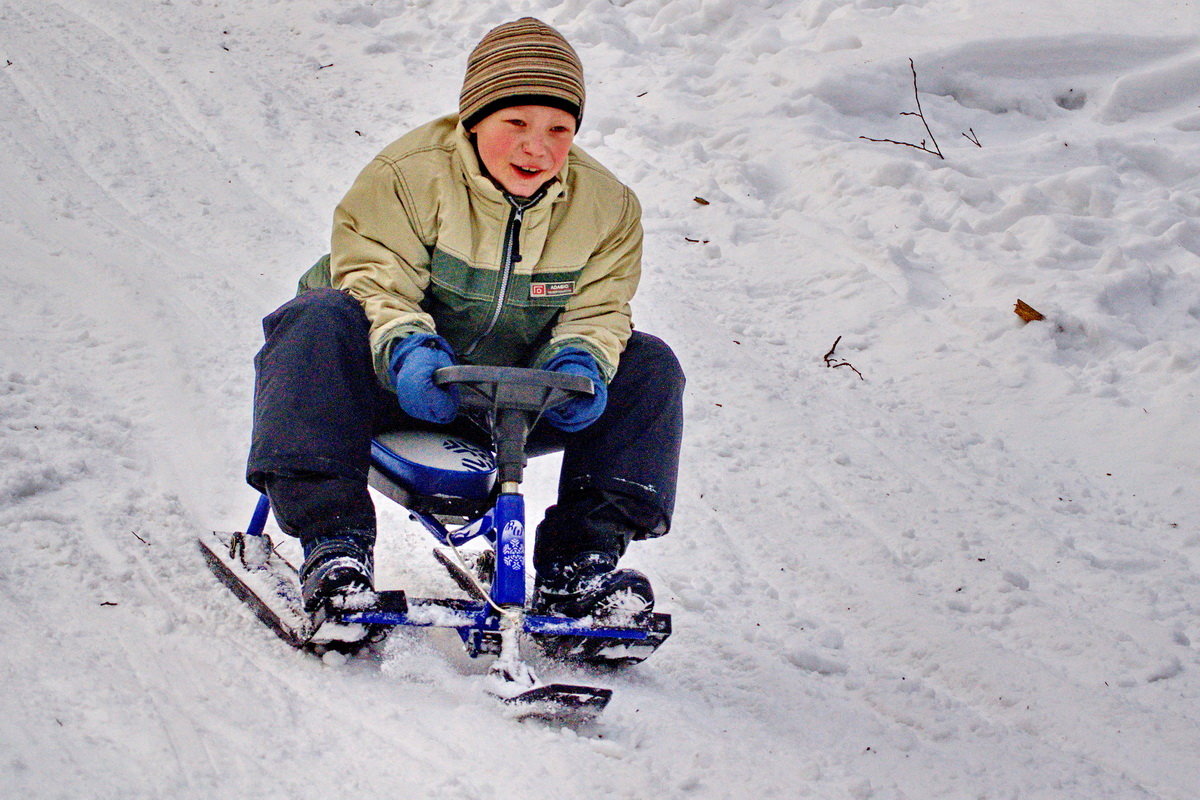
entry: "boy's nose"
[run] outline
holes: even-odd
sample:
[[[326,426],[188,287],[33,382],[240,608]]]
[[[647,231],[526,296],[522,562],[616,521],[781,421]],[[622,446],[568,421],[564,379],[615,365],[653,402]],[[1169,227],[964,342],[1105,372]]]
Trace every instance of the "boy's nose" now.
[[[525,153],[534,156],[540,156],[546,152],[546,148],[545,144],[540,137],[534,136],[528,136],[523,141],[522,146]]]

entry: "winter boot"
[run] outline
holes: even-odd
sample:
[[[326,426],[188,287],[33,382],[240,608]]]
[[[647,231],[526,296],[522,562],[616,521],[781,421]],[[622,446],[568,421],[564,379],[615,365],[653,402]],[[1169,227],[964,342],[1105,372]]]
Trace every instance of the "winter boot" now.
[[[373,589],[373,564],[372,551],[375,539],[374,530],[347,530],[323,536],[302,539],[305,558],[300,574],[302,599],[305,612],[312,614],[323,608],[327,612],[338,612],[368,608],[377,601]]]
[[[617,557],[611,553],[587,552],[566,561],[555,563],[538,572],[531,612],[536,615],[590,618],[594,621],[618,626],[643,624],[654,608],[654,594],[648,578],[640,572],[630,569],[616,569]]]

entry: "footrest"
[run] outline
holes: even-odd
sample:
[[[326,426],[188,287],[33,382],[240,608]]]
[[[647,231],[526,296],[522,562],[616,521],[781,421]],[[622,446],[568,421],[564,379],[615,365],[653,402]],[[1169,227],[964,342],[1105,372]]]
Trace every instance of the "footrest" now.
[[[401,625],[421,627],[441,627],[454,628],[487,627],[495,630],[495,625],[486,624],[492,615],[490,607],[484,603],[458,599],[406,598],[404,606],[389,606],[386,601],[376,607],[343,614],[341,622],[392,626]],[[381,597],[392,593],[382,592]]]
[[[305,647],[319,655],[331,650],[349,654],[353,654],[366,645],[382,641],[387,636],[390,626],[366,623],[348,618],[353,615],[371,612],[403,615],[407,612],[408,606],[405,593],[399,590],[390,590],[375,593],[375,601],[369,608],[347,613],[332,613],[320,608],[312,617],[312,632]]]
[[[647,659],[672,633],[671,616],[653,612],[643,625],[635,627],[606,627],[564,617],[526,616],[523,629],[551,658],[597,665],[620,666],[635,664]],[[386,599],[377,607],[341,615],[338,622],[348,624],[455,628],[462,635],[472,656],[498,652],[499,618],[487,602],[456,599],[408,598],[405,607],[389,607]],[[392,593],[383,592],[381,599]]]
[[[526,619],[526,630],[549,657],[560,660],[618,667],[639,663],[649,657],[672,634],[671,615],[653,612],[644,625],[633,628],[608,628],[582,625],[579,621],[553,617],[530,617]]]

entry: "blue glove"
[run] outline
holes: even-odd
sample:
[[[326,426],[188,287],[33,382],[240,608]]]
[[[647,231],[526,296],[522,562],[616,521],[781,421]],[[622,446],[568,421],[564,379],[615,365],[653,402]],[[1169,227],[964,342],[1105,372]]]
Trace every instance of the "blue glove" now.
[[[599,418],[605,409],[607,400],[607,386],[603,379],[595,358],[586,351],[568,346],[555,355],[543,368],[547,370],[584,376],[592,380],[594,391],[592,396],[577,396],[563,404],[544,412],[545,419],[556,428],[569,433],[581,430],[589,426]]]
[[[409,416],[432,423],[445,424],[452,422],[458,413],[459,396],[457,387],[442,388],[433,383],[434,370],[455,364],[452,348],[442,337],[426,333],[416,333],[406,337],[394,345],[390,358],[389,370],[400,407]]]

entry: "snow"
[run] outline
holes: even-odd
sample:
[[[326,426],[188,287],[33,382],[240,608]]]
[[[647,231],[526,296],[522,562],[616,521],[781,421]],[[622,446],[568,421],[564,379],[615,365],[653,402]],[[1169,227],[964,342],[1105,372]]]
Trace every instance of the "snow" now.
[[[374,0],[160,0],[12,0],[0,5],[0,525],[5,549],[0,562],[0,794],[27,797],[538,797],[1087,798],[1091,800],[1200,797],[1200,426],[1200,7],[1195,2],[892,0]],[[325,664],[283,646],[208,575],[193,540],[200,531],[244,527],[255,499],[241,477],[249,433],[252,366],[263,316],[290,296],[300,273],[325,250],[331,209],[363,163],[401,132],[455,107],[466,52],[490,26],[525,13],[557,25],[582,53],[590,92],[580,143],[635,188],[644,203],[648,255],[635,323],[674,345],[689,376],[684,469],[674,533],[634,547],[625,561],[650,573],[676,631],[651,662],[602,677],[535,663],[542,679],[600,683],[616,691],[601,722],[579,730],[508,720],[479,689],[485,667],[433,632],[397,633],[378,660]],[[420,595],[452,595],[422,530],[381,497],[380,585]],[[554,460],[533,463],[528,487],[533,515],[553,497]],[[921,143],[910,58],[923,110],[945,158],[864,137]],[[1047,316],[1026,326],[1011,310],[1020,298]]]

